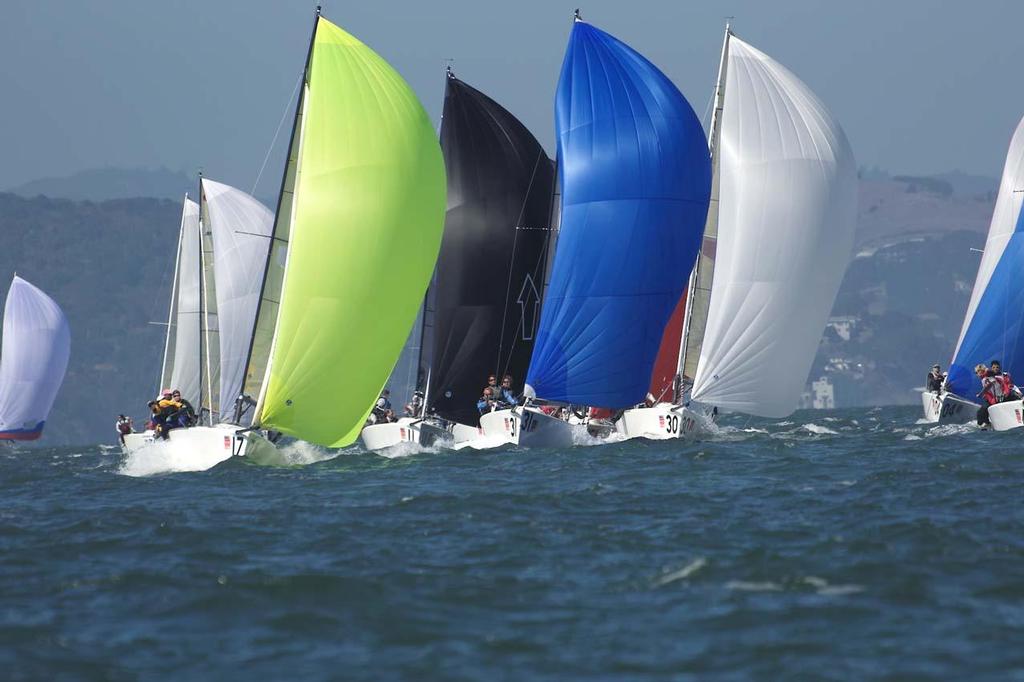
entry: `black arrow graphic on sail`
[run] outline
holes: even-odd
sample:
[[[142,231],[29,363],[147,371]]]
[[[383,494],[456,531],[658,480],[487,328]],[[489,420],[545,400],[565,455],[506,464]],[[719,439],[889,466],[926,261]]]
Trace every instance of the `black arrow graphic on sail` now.
[[[535,332],[538,319],[540,296],[530,274],[527,273],[517,299],[521,309],[521,317],[522,341],[532,340]]]

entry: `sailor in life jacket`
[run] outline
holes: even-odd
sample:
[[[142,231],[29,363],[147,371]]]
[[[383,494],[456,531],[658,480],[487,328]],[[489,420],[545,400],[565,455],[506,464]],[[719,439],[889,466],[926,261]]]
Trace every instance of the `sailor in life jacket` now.
[[[988,375],[998,380],[1001,385],[1003,394],[1002,401],[1013,400],[1021,399],[1021,392],[1013,383],[1010,374],[1001,370],[1001,364],[997,359],[990,362],[990,368],[988,371]]]
[[[975,367],[975,372],[981,383],[983,389],[976,395],[982,399],[982,404],[979,408],[976,415],[978,427],[986,427],[990,424],[989,413],[989,407],[1002,401],[1003,393],[1001,381],[994,377],[989,375],[989,370],[982,362]]]
[[[978,397],[982,398],[988,405],[993,405],[1003,401],[1005,394],[1002,379],[991,375],[989,369],[983,364],[978,364],[975,369],[981,383],[982,390],[978,393]]]
[[[940,394],[945,380],[945,375],[942,373],[940,364],[935,364],[928,374],[926,386],[926,391]]]
[[[370,423],[374,423],[378,424],[390,422],[393,414],[390,399],[390,390],[385,388],[380,395],[373,408],[370,415]]]
[[[116,422],[116,430],[119,436],[121,443],[124,444],[124,436],[134,432],[133,423],[132,418],[120,413]]]
[[[404,410],[405,416],[417,418],[423,416],[422,414],[424,398],[424,393],[416,389],[409,403],[406,404]]]

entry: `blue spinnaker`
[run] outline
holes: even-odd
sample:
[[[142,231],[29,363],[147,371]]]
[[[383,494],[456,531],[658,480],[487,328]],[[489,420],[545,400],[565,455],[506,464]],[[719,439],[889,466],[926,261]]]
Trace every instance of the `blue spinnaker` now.
[[[562,193],[560,235],[527,380],[541,399],[605,407],[623,407],[639,403],[645,396],[664,327],[680,297],[698,251],[709,204],[711,171],[706,137],[695,112],[676,87],[662,72],[628,45],[580,20],[573,26],[558,85],[555,109],[558,163]]]
[[[954,394],[973,399],[982,387],[973,370],[978,363],[988,364],[993,360],[999,361],[1003,369],[1020,377],[1024,376],[1024,296],[1024,281],[1021,276],[1024,257],[1024,212],[1022,212],[996,266],[950,367],[948,377],[948,387]]]

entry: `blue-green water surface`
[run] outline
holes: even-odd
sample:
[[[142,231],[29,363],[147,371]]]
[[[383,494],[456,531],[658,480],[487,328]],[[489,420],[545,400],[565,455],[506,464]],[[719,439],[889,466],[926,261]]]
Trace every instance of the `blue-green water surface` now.
[[[111,446],[0,450],[0,678],[16,680],[431,679],[501,680],[554,679],[1024,679],[1024,433],[979,433],[972,428],[922,425],[911,407],[798,413],[785,421],[726,417],[716,438],[702,443],[632,441],[558,451],[534,450],[392,452],[390,458],[353,449],[339,453],[290,445],[295,467],[269,469],[231,460],[207,472],[167,472],[128,461]]]

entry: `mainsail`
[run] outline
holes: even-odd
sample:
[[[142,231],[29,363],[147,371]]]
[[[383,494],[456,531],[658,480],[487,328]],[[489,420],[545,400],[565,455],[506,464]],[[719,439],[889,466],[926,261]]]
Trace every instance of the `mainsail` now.
[[[180,390],[183,397],[194,404],[199,404],[201,380],[200,376],[201,366],[200,346],[201,340],[200,318],[201,272],[199,217],[199,205],[186,196],[183,207],[174,282],[172,287],[171,310],[169,317],[163,369],[159,388]]]
[[[70,352],[70,333],[67,319],[58,305],[42,291],[22,278],[15,276],[7,295],[4,313],[2,346],[0,350],[0,440],[34,440],[39,438],[65,374]]]
[[[692,394],[695,399],[724,408],[767,417],[782,417],[795,410],[852,248],[856,209],[856,175],[854,157],[841,127],[807,86],[774,60],[734,36],[729,47],[726,87],[720,147],[720,196],[717,250],[707,325]]]
[[[673,400],[680,401],[684,390],[693,383],[704,339],[709,309],[717,247],[721,176],[720,171],[720,150],[721,132],[728,64],[729,45],[732,34],[727,22],[714,95],[714,102],[709,133],[709,149],[711,157],[712,175],[711,191],[708,214],[703,233],[701,249],[690,277],[684,302],[685,309],[679,336],[668,337],[678,345],[676,374],[680,383]]]
[[[556,99],[556,133],[561,186],[561,223],[558,244],[527,380],[536,395],[550,400],[607,407],[626,407],[644,399],[663,330],[677,304],[695,260],[707,212],[711,177],[706,137],[694,111],[672,82],[643,56],[615,38],[579,20],[574,24],[562,69]]]
[[[246,392],[259,388],[254,424],[315,443],[338,447],[353,443],[397,358],[423,297],[437,256],[443,225],[445,182],[443,161],[433,127],[413,91],[383,59],[343,29],[317,16],[283,184],[246,375]]]
[[[984,251],[954,357],[948,373],[948,385],[951,391],[972,399],[979,389],[973,369],[977,364],[997,360],[1010,371],[1022,372],[1024,367],[1024,345],[1021,341],[1024,312],[1024,293],[1020,285],[1021,266],[1024,262],[1024,224],[1021,220],[1024,184],[1024,119],[1021,119],[1011,139]]]
[[[216,403],[220,406],[222,419],[231,416],[231,408],[241,391],[249,344],[252,336],[274,218],[273,213],[254,198],[238,189],[204,178],[201,182],[201,200],[205,209],[203,214],[209,223],[203,226],[210,233],[213,247],[213,260],[219,344],[211,352],[219,354],[219,385],[211,388],[219,394]]]
[[[430,404],[441,417],[464,423],[474,423],[478,417],[475,402],[489,374],[512,374],[516,382],[522,381],[528,365],[539,315],[555,168],[537,140],[519,120],[489,97],[448,73],[440,138],[447,173],[448,203],[444,232],[433,288]]]
[[[217,286],[215,264],[214,243],[208,204],[200,200],[199,209],[201,273],[200,324],[201,343],[200,350],[201,390],[200,403],[201,413],[207,416],[210,424],[219,421],[221,412],[219,387],[220,381],[219,324]]]

